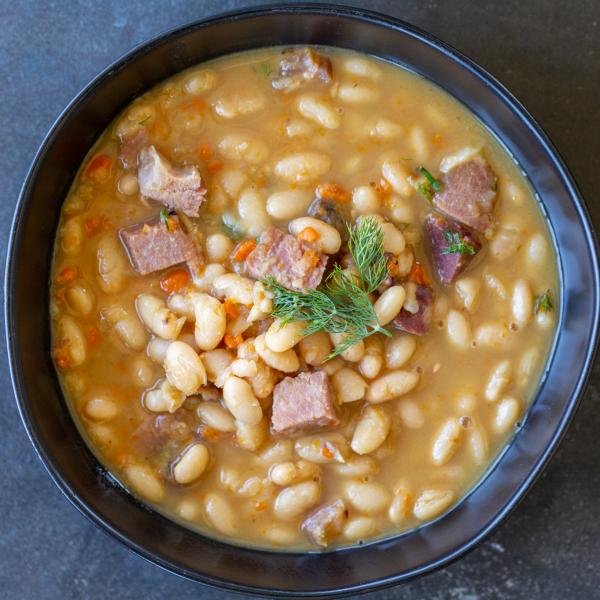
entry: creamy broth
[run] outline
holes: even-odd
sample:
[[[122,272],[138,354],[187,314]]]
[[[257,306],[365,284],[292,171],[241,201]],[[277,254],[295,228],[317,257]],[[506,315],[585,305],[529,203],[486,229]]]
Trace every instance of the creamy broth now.
[[[537,388],[555,330],[558,289],[556,258],[538,203],[517,165],[468,111],[435,85],[405,70],[359,54],[326,47],[317,51],[331,60],[331,77],[319,62],[307,65],[317,71],[279,70],[283,50],[276,48],[237,54],[194,67],[159,84],[127,107],[100,137],[83,164],[64,203],[57,236],[51,284],[53,355],[69,409],[92,450],[111,473],[143,501],[188,527],[241,544],[288,549],[345,546],[406,530],[445,513],[465,495],[515,432]],[[329,360],[324,360],[341,340],[323,331],[307,338],[277,331],[271,313],[276,307],[268,280],[249,273],[257,246],[269,251],[264,232],[274,226],[302,246],[316,268],[338,262],[350,279],[357,275],[343,238],[348,232],[321,221],[302,220],[316,197],[341,211],[355,232],[368,221],[383,233],[390,277],[370,295],[378,315],[387,333],[374,333]],[[279,425],[272,413],[274,389],[288,376],[296,382],[279,388],[281,405],[299,392],[297,404],[310,397],[297,373],[322,371],[332,399],[321,424]],[[490,225],[466,227],[441,203],[454,185],[471,185],[473,177],[458,179],[467,164],[483,177],[492,172]],[[141,155],[183,171],[184,184],[167,189],[170,199],[191,181],[188,198],[202,201],[197,218],[182,203],[170,213],[143,181]],[[183,259],[148,274],[147,254],[137,256],[134,244],[153,227],[160,236],[185,236]],[[438,266],[450,257],[469,264],[442,284]],[[432,226],[444,237],[435,263]],[[411,331],[425,322],[424,308],[428,308],[428,333]],[[293,268],[279,261],[271,273]],[[468,224],[482,218],[478,207]]]

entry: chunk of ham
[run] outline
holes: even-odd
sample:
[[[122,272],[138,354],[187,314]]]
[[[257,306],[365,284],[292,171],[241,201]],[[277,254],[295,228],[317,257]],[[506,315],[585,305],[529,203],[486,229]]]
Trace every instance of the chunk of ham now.
[[[418,285],[416,291],[416,298],[419,306],[416,313],[412,313],[404,308],[400,311],[399,315],[393,320],[393,326],[399,330],[416,335],[426,335],[429,331],[433,313],[433,292],[430,287],[423,285]]]
[[[348,511],[344,502],[341,498],[334,501],[319,508],[307,517],[302,524],[302,529],[312,542],[321,547],[325,547],[329,544],[330,540],[341,533],[348,518]]]
[[[492,216],[496,194],[496,178],[492,170],[484,159],[479,156],[467,162],[463,162],[452,168],[441,176],[442,190],[433,195],[433,204],[444,213],[479,232],[484,233],[491,231],[493,223]]]
[[[138,155],[142,148],[146,146],[148,142],[147,129],[143,126],[139,126],[139,128],[127,131],[119,135],[120,143],[120,151],[119,158],[121,162],[126,169],[131,169],[136,168],[138,161]]]
[[[198,217],[200,207],[205,199],[206,190],[203,186],[199,172],[195,166],[175,167],[151,145],[142,149],[138,155],[138,181],[141,194],[145,197],[161,202],[171,210],[179,211],[190,217]]]
[[[441,284],[451,284],[459,274],[463,272],[482,247],[475,233],[465,226],[439,215],[431,213],[427,217],[425,223],[425,230],[429,239],[433,264]],[[462,252],[453,250],[458,250],[456,242],[462,244]]]
[[[193,272],[198,272],[203,263],[202,257],[195,243],[182,229],[177,216],[171,215],[166,220],[156,219],[121,229],[119,236],[133,267],[142,276],[181,263],[186,262]]]
[[[282,285],[290,289],[301,290],[309,288],[316,288],[320,283],[326,268],[327,258],[311,244],[285,233],[272,226],[263,232],[256,247],[246,258],[246,269],[248,274],[255,279],[263,279],[270,275]]]
[[[287,377],[275,386],[273,394],[272,419],[272,428],[275,433],[286,435],[301,432],[307,432],[337,426],[340,421],[328,375],[322,371],[318,371],[311,373],[303,372],[294,377]]]
[[[297,48],[283,51],[283,56],[280,62],[280,77],[273,81],[273,88],[289,91],[297,88],[301,83],[316,80],[325,83],[329,83],[332,78],[332,65],[330,59],[320,54],[312,48]]]

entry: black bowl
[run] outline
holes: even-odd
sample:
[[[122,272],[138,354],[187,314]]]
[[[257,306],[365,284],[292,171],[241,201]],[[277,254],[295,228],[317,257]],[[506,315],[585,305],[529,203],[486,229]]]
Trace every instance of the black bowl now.
[[[167,569],[191,579],[233,590],[281,595],[324,595],[371,589],[401,582],[453,561],[482,540],[521,499],[555,449],[580,400],[594,354],[598,329],[599,277],[596,243],[585,206],[564,164],[539,126],[515,99],[485,71],[447,45],[405,23],[366,11],[321,5],[294,5],[247,10],[201,21],[163,35],[139,47],[109,67],[79,94],[61,115],[42,144],[23,187],[13,223],[6,274],[5,314],[13,384],[23,422],[34,446],[56,484],[83,514],[142,556]],[[145,507],[112,480],[82,441],[64,402],[50,356],[48,285],[53,242],[62,201],[89,147],[121,108],[155,83],[192,64],[232,52],[264,46],[307,43],[337,46],[366,52],[404,66],[428,78],[452,94],[481,119],[519,163],[538,194],[553,237],[560,265],[560,292],[558,332],[539,391],[520,428],[478,485],[448,514],[419,529],[389,539],[346,550],[322,554],[269,552],[232,546],[196,534]]]

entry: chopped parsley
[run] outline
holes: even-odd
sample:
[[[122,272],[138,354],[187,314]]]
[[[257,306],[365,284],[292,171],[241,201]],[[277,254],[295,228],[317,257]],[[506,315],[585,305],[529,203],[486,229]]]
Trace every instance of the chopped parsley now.
[[[166,208],[163,208],[160,212],[160,220],[163,224],[168,232],[170,232],[171,231],[169,219],[169,214]]]
[[[430,186],[433,192],[442,192],[442,185],[440,181],[433,177],[433,176],[425,167],[421,166],[416,169],[426,180]]]
[[[554,309],[550,296],[550,290],[548,289],[542,294],[536,297],[535,302],[534,309],[536,314],[541,313],[547,313]]]
[[[139,120],[138,125],[145,125],[148,120],[150,119],[151,115],[148,115],[140,121]]]
[[[473,256],[477,253],[475,247],[468,243],[458,232],[454,232],[447,228],[444,232],[444,237],[448,245],[447,247],[442,250],[442,254],[460,254]]]
[[[413,185],[419,194],[425,198],[429,202],[431,203],[434,193],[442,191],[442,185],[440,181],[433,177],[433,176],[424,166],[420,166],[415,170],[423,177],[419,182],[413,182]]]

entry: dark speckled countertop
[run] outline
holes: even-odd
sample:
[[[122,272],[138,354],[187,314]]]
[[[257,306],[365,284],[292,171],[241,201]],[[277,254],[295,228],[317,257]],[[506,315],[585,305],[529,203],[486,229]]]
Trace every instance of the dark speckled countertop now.
[[[365,6],[406,20],[437,35],[471,57],[498,78],[524,103],[558,146],[585,196],[597,226],[600,222],[600,0],[459,0],[372,0]],[[30,161],[48,128],[71,97],[104,67],[133,46],[162,31],[215,12],[259,3],[235,1],[143,0],[62,1],[0,0],[0,119],[2,194],[0,209],[0,236],[4,255],[15,202]],[[600,599],[600,370],[596,364],[592,382],[574,422],[550,466],[512,516],[479,548],[448,568],[404,586],[369,595],[374,600],[393,598],[417,599]],[[44,471],[25,434],[10,390],[4,343],[0,348],[0,429],[0,599],[109,599],[216,598],[226,594],[177,578],[142,560],[92,525],[67,502]]]

